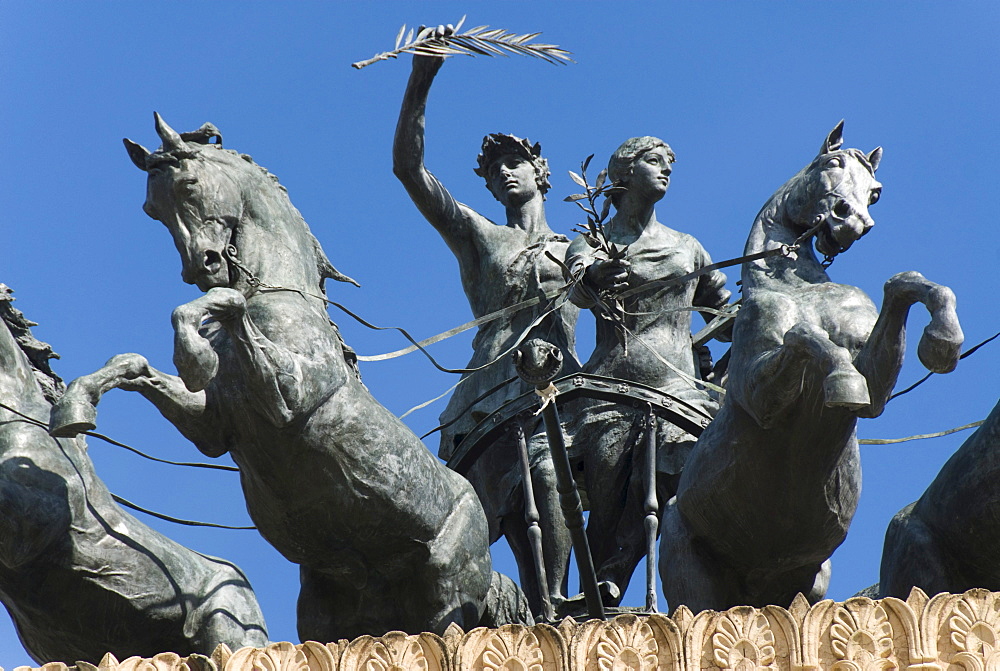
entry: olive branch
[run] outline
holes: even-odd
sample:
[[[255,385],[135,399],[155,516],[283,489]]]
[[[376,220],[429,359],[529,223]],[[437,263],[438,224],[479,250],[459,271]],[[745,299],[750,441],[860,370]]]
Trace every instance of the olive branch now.
[[[463,16],[456,26],[410,28],[409,33],[405,23],[397,34],[394,50],[380,53],[367,60],[352,63],[352,67],[359,69],[380,61],[397,58],[400,53],[440,57],[459,55],[507,56],[511,54],[525,55],[539,58],[553,64],[564,64],[573,60],[569,57],[570,52],[551,44],[531,42],[542,33],[518,35],[502,29],[491,29],[485,25],[470,29],[463,33],[458,33],[467,18]]]
[[[591,154],[582,162],[580,174],[568,170],[571,178],[576,184],[584,188],[584,193],[567,196],[564,201],[574,203],[587,214],[587,223],[571,229],[582,236],[590,247],[603,253],[609,262],[623,259],[628,249],[627,245],[617,245],[609,240],[604,229],[604,224],[609,214],[612,203],[610,195],[626,191],[625,187],[607,181],[607,169],[601,170],[593,186],[587,180],[586,170],[595,155]],[[626,355],[628,351],[627,342],[627,333],[624,327],[624,302],[606,290],[602,290],[595,298],[595,304],[600,307],[601,317],[610,321],[615,325],[615,331]],[[598,201],[602,196],[605,201],[598,210]],[[590,289],[581,283],[584,289],[593,293]],[[580,282],[582,276],[574,279]]]
[[[605,233],[603,225],[608,216],[612,202],[610,198],[610,194],[625,191],[625,187],[607,182],[607,169],[601,170],[594,185],[590,185],[587,179],[586,172],[594,155],[590,154],[581,164],[581,172],[567,171],[575,183],[585,189],[585,193],[567,196],[563,201],[576,203],[587,215],[587,224],[582,228],[574,228],[573,231],[584,236],[588,244],[593,248],[602,250],[612,259],[621,259],[627,247],[610,243]],[[598,199],[603,196],[605,199],[599,213],[597,206]],[[588,205],[583,205],[582,200],[588,200]]]

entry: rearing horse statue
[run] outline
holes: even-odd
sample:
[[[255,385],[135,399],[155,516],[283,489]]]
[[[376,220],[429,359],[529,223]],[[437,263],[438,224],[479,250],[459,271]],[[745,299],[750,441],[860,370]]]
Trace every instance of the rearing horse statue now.
[[[206,294],[174,310],[176,377],[153,369],[141,355],[115,356],[102,370],[73,382],[52,418],[55,434],[75,433],[93,424],[97,400],[111,387],[139,391],[203,453],[214,457],[229,451],[239,467],[248,510],[263,537],[289,560],[301,566],[301,589],[298,602],[298,634],[303,639],[328,641],[396,630],[442,632],[452,621],[466,629],[478,625],[487,608],[487,592],[520,595],[513,583],[492,572],[485,516],[469,483],[439,462],[406,426],[373,398],[361,381],[352,354],[326,313],[324,280],[352,281],[335,270],[277,180],[246,156],[221,147],[221,136],[211,124],[181,136],[156,115],[156,129],[164,145],[153,153],[126,139],[131,160],[149,175],[145,212],[166,225],[182,258],[184,281],[195,284]]]
[[[150,657],[164,651],[210,655],[220,643],[233,648],[266,645],[268,639],[263,617],[248,580],[235,565],[183,547],[138,521],[117,505],[89,459],[84,438],[53,438],[44,430],[53,399],[62,394],[63,384],[47,365],[52,349],[31,337],[28,320],[11,305],[10,289],[0,283],[0,398],[6,408],[0,408],[0,600],[13,618],[21,643],[37,663],[83,660],[96,665],[108,651],[121,660],[134,655]]]
[[[880,416],[898,377],[905,349],[905,324],[911,305],[923,302],[932,316],[919,342],[918,357],[928,369],[940,373],[954,370],[964,338],[956,315],[954,292],[913,272],[898,273],[886,282],[881,312],[859,288],[833,283],[814,254],[808,235],[815,234],[816,249],[829,258],[846,250],[874,225],[867,208],[878,200],[882,185],[874,178],[882,153],[879,147],[867,155],[856,149],[841,149],[843,121],[827,137],[818,156],[771,197],[755,219],[745,250],[747,255],[774,250],[785,251],[744,265],[742,275],[743,304],[735,323],[727,393],[717,417],[700,437],[685,466],[676,497],[665,511],[660,569],[666,597],[672,609],[683,603],[696,612],[705,609],[724,610],[734,605],[788,605],[799,591],[815,602],[825,594],[829,578],[829,557],[844,539],[860,497],[860,460],[855,430],[858,417]]]

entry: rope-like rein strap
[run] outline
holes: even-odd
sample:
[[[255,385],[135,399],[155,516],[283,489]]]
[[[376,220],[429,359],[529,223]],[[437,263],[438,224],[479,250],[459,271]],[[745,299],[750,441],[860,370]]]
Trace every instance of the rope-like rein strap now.
[[[90,431],[83,431],[83,435],[101,440],[115,446],[120,447],[148,460],[164,464],[188,467],[192,467],[235,472],[240,470],[236,467],[218,464],[195,462],[178,462],[155,457],[126,444],[99,433]],[[0,408],[8,411],[48,431],[49,424],[20,412],[0,401]]]
[[[983,426],[985,420],[981,420],[943,431],[932,433],[915,435],[902,438],[888,439],[859,439],[857,443],[867,445],[881,445],[901,443],[915,440],[941,437],[972,428]]]
[[[803,233],[790,245],[783,244],[775,248],[711,264],[694,271],[678,277],[667,279],[651,281],[643,285],[631,288],[616,295],[617,298],[626,298],[645,291],[684,283],[712,271],[776,256],[788,256],[794,253],[825,224],[825,219],[817,217],[818,221],[809,229]]]
[[[188,526],[207,527],[234,530],[255,530],[256,526],[235,526],[181,519],[156,512],[139,506],[113,493],[109,492],[113,500],[122,505],[133,510],[167,521]],[[93,437],[128,450],[142,457],[155,462],[173,465],[229,471],[238,471],[238,468],[222,465],[199,463],[170,461],[154,457],[125,444],[98,433],[86,431],[82,434]],[[9,412],[21,418],[28,423],[38,426],[47,432],[48,424],[36,418],[30,416],[0,402],[0,408]]]
[[[405,348],[383,354],[366,356],[358,355],[358,361],[372,362],[387,360],[408,354],[419,349],[444,340],[476,327],[480,326],[513,314],[521,310],[538,305],[543,301],[558,297],[565,289],[561,287],[550,291],[541,296],[526,300],[493,312],[420,341]]]
[[[890,401],[913,390],[928,380],[935,373],[929,372],[916,382],[904,389],[891,395],[888,400]],[[1000,332],[997,333],[981,342],[960,355],[959,360],[964,359],[974,353],[982,347],[1000,336]]]
[[[267,289],[280,289],[302,293],[324,301],[341,309],[364,325],[370,328],[381,330],[389,329],[399,331],[413,344],[408,347],[388,353],[377,355],[358,356],[358,360],[367,362],[382,361],[405,355],[429,345],[442,341],[463,332],[513,314],[519,311],[539,304],[543,301],[553,299],[567,291],[577,278],[569,285],[552,290],[541,296],[526,300],[483,316],[418,342],[404,330],[398,327],[374,327],[342,306],[325,298],[297,290],[271,286],[263,283],[241,264],[235,264],[248,278],[248,282],[252,285]],[[676,278],[652,281],[617,294],[621,299],[646,291],[686,282],[713,271],[780,255],[787,256],[797,251],[804,242],[817,232],[824,222],[821,221],[805,232],[790,245],[782,245],[773,249],[714,263]]]
[[[234,526],[188,520],[174,517],[159,513],[139,506],[115,494],[111,494],[112,498],[118,503],[123,506],[159,519],[170,522],[187,526],[217,528],[231,530],[256,530],[257,526]]]
[[[509,348],[490,361],[480,366],[473,368],[461,368],[453,369],[442,366],[436,360],[405,328],[393,326],[379,326],[372,324],[345,306],[329,299],[303,290],[269,285],[260,282],[257,286],[266,291],[278,291],[291,292],[316,299],[337,308],[363,325],[373,330],[393,330],[399,332],[413,344],[407,351],[418,350],[425,355],[434,367],[443,372],[458,374],[467,374],[479,371],[493,365],[514,351],[533,329],[552,313],[561,308],[565,301],[553,303],[533,321],[529,325]],[[357,356],[358,360],[366,361],[371,359],[365,357]],[[566,286],[558,290],[557,295],[566,291]],[[544,297],[539,297],[535,304],[539,304]]]

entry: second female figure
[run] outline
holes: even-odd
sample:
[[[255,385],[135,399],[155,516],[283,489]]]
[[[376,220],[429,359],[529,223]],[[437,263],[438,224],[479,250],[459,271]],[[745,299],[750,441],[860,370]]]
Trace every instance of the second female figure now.
[[[569,296],[580,307],[593,309],[597,317],[596,348],[584,368],[586,372],[656,387],[714,415],[718,405],[693,379],[698,378],[692,346],[691,309],[706,308],[706,319],[729,301],[725,274],[713,270],[686,282],[640,290],[647,283],[680,277],[713,263],[696,238],[669,228],[657,221],[654,206],[667,192],[675,156],[668,144],[649,136],[629,139],[616,150],[608,165],[608,179],[625,190],[612,194],[616,214],[603,228],[610,244],[628,247],[623,258],[612,258],[591,246],[583,235],[572,242],[566,260],[574,274],[582,273],[582,281]],[[597,574],[612,601],[621,596],[645,551],[641,481],[635,447],[643,435],[644,411],[596,400],[575,402],[568,432],[573,438],[572,454],[590,504],[588,535]],[[695,441],[693,436],[661,420],[657,429],[658,500],[661,508],[674,493],[686,458]],[[631,289],[640,289],[615,306],[616,295]],[[608,307],[619,315],[614,321],[604,318]]]

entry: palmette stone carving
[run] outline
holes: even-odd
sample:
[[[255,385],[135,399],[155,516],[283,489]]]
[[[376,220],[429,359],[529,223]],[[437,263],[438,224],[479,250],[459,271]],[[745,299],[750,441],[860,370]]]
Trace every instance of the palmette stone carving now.
[[[249,671],[335,671],[338,667],[338,645],[332,644],[333,650],[328,646],[312,641],[297,645],[286,642],[273,643],[264,648],[243,648],[235,652],[225,662],[221,670],[238,669]]]
[[[905,603],[896,599],[885,599],[878,603],[866,598],[853,598],[841,604],[826,599],[812,607],[805,616],[802,626],[802,636],[804,668],[814,669],[827,668],[843,671],[871,671],[887,669],[907,668],[920,661],[920,638],[913,609]]]
[[[184,657],[172,652],[159,653],[151,658],[144,658],[136,656],[130,657],[120,662],[113,654],[107,653],[96,666],[86,662],[79,662],[74,666],[69,666],[61,662],[51,662],[36,668],[45,671],[122,671],[218,671],[218,667],[214,659],[196,654]],[[213,658],[217,657],[221,651],[229,651],[225,644],[220,644]],[[15,668],[15,671],[31,671],[33,667],[21,666]],[[249,651],[254,648],[244,648]]]
[[[984,589],[973,589],[961,595],[940,594],[931,599],[927,606],[921,622],[925,639],[930,652],[938,659],[950,665],[941,668],[987,670],[1000,669],[1000,593],[990,592]],[[926,629],[932,625],[936,630]]]
[[[892,637],[893,631],[884,608],[880,605],[862,604],[866,607],[859,613],[839,604],[834,610],[833,622],[830,628],[830,646],[833,659],[837,660],[832,667],[836,670],[851,671],[872,671],[895,668],[895,664],[888,659],[892,652]]]
[[[455,669],[468,669],[478,671],[561,671],[568,668],[567,659],[567,645],[564,637],[553,627],[546,625],[538,625],[531,627],[520,625],[508,625],[495,629],[478,628],[471,631],[461,640],[455,655]]]
[[[99,665],[51,663],[37,668],[41,671],[654,671],[760,670],[831,671],[1000,671],[1000,593],[978,588],[959,595],[943,593],[930,598],[917,588],[905,600],[856,597],[841,603],[825,600],[811,606],[800,596],[787,608],[738,606],[722,612],[704,611],[695,615],[682,606],[672,616],[627,614],[605,621],[576,622],[568,617],[559,627],[507,625],[498,629],[477,628],[467,633],[452,625],[442,637],[429,633],[410,635],[401,632],[330,643],[274,643],[264,648],[244,648],[233,652],[221,645],[211,657],[163,653],[150,659],[132,657],[121,662],[108,653]],[[12,671],[35,671],[30,667],[18,667]]]
[[[401,632],[392,632],[378,638],[367,636],[361,637],[349,643],[340,662],[342,668],[357,669],[361,671],[448,671],[451,667],[451,656],[443,639],[433,634],[407,635]]]
[[[621,671],[680,670],[682,666],[682,647],[680,629],[670,618],[658,614],[648,616],[622,615],[606,622],[594,620],[574,626],[571,633],[569,667],[575,669],[597,669],[601,671]]]
[[[686,637],[688,650],[688,668],[695,669],[715,668],[736,671],[754,671],[760,669],[775,669],[788,668],[788,664],[781,664],[779,660],[777,639],[774,626],[764,611],[743,605],[722,613],[704,611],[696,617]],[[787,650],[788,646],[781,636],[781,650]]]

